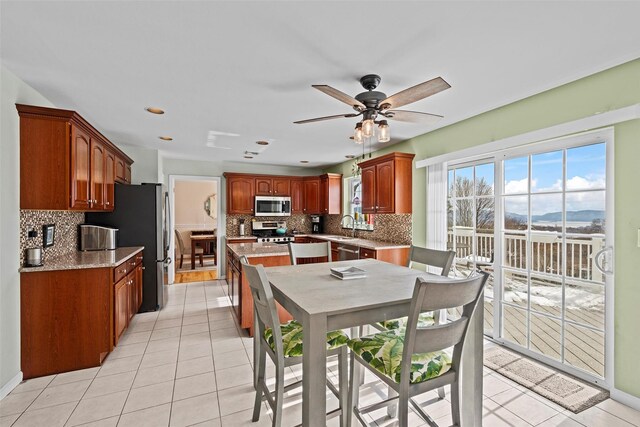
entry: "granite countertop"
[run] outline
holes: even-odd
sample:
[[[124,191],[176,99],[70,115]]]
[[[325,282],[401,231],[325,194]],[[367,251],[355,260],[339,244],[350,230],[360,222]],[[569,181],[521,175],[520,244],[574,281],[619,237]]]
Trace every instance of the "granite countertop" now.
[[[255,240],[257,239],[256,236],[226,236],[227,241],[228,240],[230,239],[237,240]]]
[[[238,256],[247,256],[247,258],[255,257],[276,256],[289,256],[288,246],[283,244],[256,242],[249,242],[245,243],[234,243],[226,245]],[[369,249],[376,250],[408,248],[411,246],[357,238],[354,239],[350,238],[344,239],[345,236],[341,236],[320,234],[296,234],[296,237],[311,237],[338,243],[343,243]]]
[[[73,252],[53,258],[43,260],[45,265],[38,267],[23,267],[18,270],[22,273],[33,272],[65,270],[114,267],[130,258],[144,249],[141,245],[137,247],[122,247],[114,250],[102,251],[89,251],[83,252],[79,251]]]
[[[250,242],[246,243],[234,243],[226,245],[239,257],[244,255],[248,258],[255,257],[278,256],[289,256],[288,245],[271,243],[259,243]]]
[[[378,241],[359,238],[352,238],[347,236],[343,236],[322,234],[296,234],[296,237],[310,237],[333,242],[358,246],[364,248],[375,250],[391,249],[410,248],[410,245],[404,244],[396,244],[389,242]]]

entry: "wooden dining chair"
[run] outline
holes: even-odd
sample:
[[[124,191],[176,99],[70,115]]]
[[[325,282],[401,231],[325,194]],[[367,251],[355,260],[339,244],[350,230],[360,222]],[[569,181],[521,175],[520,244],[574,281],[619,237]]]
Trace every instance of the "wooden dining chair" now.
[[[187,249],[186,249],[180,233],[176,228],[175,231],[175,235],[178,249],[180,256],[179,268],[182,268],[183,264],[184,256],[186,254],[190,254],[190,248],[187,252]],[[199,247],[195,247],[195,255],[197,255],[199,259],[200,266],[203,267],[203,249]]]
[[[396,331],[386,331],[363,337],[350,339],[348,345],[351,350],[350,365],[350,381],[349,408],[363,425],[368,425],[361,415],[395,403],[397,398],[399,427],[408,427],[409,402],[413,406],[418,414],[430,425],[438,426],[411,397],[451,384],[451,408],[453,425],[460,425],[460,387],[459,376],[462,369],[461,358],[470,320],[474,314],[488,277],[488,273],[478,272],[467,278],[444,282],[440,281],[430,281],[422,277],[417,278],[408,315],[408,321],[404,333],[400,334]],[[395,391],[396,396],[389,396],[386,400],[358,409],[358,396],[360,383],[354,379],[360,377],[360,370],[363,365]],[[462,306],[462,314],[460,318],[448,323],[421,327],[419,323],[420,313],[428,311],[445,310]]]
[[[329,263],[332,261],[331,250],[331,242],[321,243],[295,243],[289,242],[288,246],[292,266],[293,265],[297,265],[300,259],[322,258],[326,257]]]
[[[281,425],[284,392],[300,385],[302,380],[284,387],[284,368],[302,363],[303,349],[303,330],[300,322],[290,321],[285,324],[280,324],[273,294],[263,265],[251,266],[246,257],[241,257],[243,273],[246,277],[252,294],[254,306],[254,378],[256,393],[252,422],[259,420],[263,397],[267,401],[273,412],[272,426],[277,427]],[[339,383],[337,389],[328,378],[326,384],[339,400],[339,408],[327,414],[329,418],[340,415],[340,426],[347,427],[347,407],[348,395],[347,352],[346,343],[349,337],[343,332],[339,330],[327,333],[327,356],[338,356],[338,369]],[[270,391],[265,380],[265,371],[266,355],[270,356],[276,367],[275,392]]]

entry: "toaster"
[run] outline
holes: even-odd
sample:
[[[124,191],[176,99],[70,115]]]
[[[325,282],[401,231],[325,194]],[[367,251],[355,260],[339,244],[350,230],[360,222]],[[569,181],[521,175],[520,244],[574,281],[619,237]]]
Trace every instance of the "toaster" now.
[[[119,229],[87,224],[79,224],[79,243],[81,251],[106,250],[112,250],[116,249],[117,243],[117,233]]]

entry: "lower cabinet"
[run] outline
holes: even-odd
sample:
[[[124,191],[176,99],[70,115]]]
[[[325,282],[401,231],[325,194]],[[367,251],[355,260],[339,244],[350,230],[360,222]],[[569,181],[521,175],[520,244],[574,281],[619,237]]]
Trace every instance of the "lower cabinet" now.
[[[114,298],[114,319],[115,323],[114,334],[114,345],[116,345],[120,337],[127,327],[129,320],[129,297],[128,276],[121,280],[115,285]]]
[[[143,274],[142,257],[140,254],[124,262],[113,269],[114,281],[118,280],[114,285],[114,325],[113,344],[116,346],[120,338],[141,306],[143,297]]]

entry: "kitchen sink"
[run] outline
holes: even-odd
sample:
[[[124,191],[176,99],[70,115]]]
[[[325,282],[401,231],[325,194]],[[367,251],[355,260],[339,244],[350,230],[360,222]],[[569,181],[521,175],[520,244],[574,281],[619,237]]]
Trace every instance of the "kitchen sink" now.
[[[334,240],[345,241],[356,240],[356,238],[355,237],[341,236],[331,236],[330,239]]]

